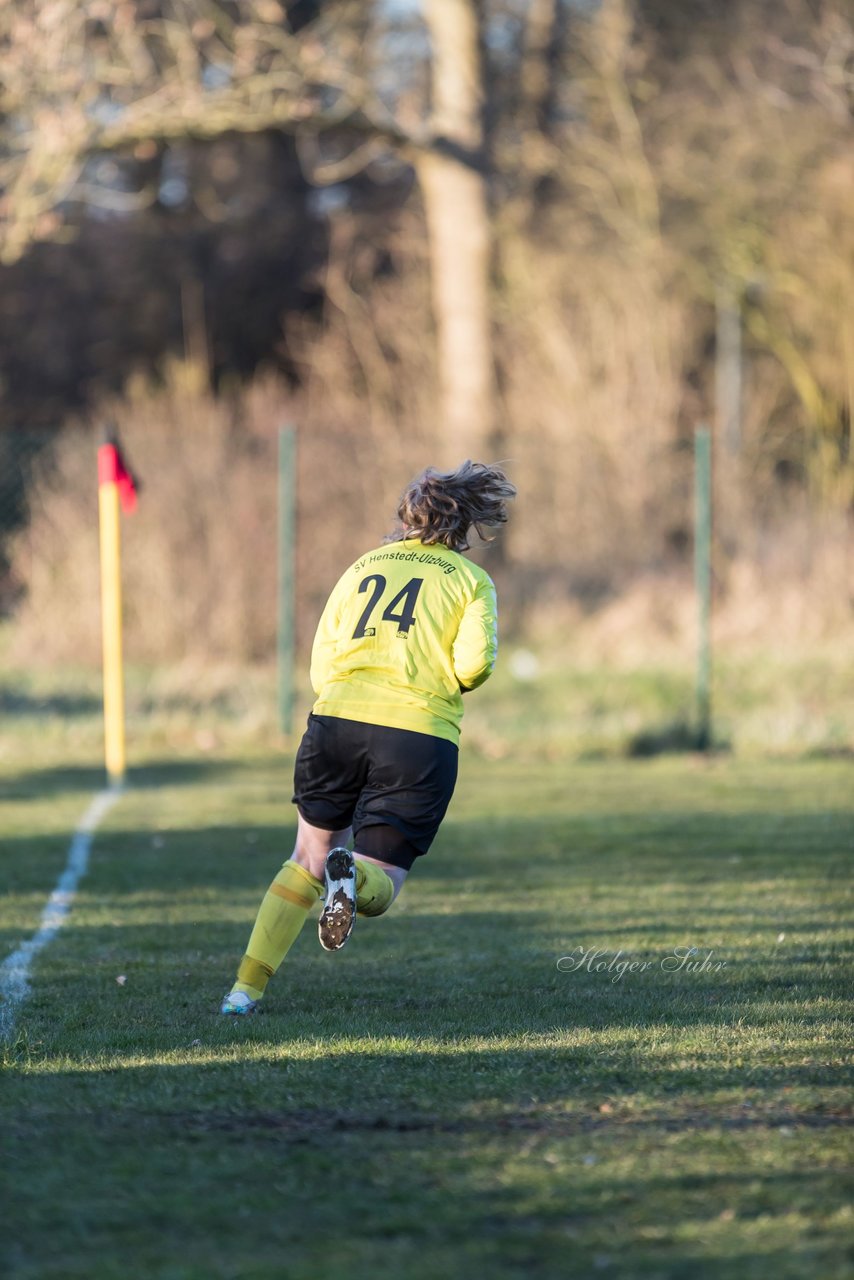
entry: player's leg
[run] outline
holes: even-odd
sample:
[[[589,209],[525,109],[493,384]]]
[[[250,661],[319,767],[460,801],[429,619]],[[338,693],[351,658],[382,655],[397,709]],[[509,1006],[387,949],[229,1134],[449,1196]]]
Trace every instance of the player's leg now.
[[[408,869],[370,856],[355,848],[358,897],[357,901],[358,913],[365,916],[381,915],[389,908],[399,894],[408,875]],[[386,881],[390,881],[390,891],[388,886]]]
[[[357,915],[379,916],[389,909],[407,876],[406,869],[339,847],[329,853],[325,866],[325,899],[318,923],[318,936],[322,947],[329,951],[339,950],[349,938]]]
[[[298,808],[298,828],[293,855],[280,869],[263,900],[232,991],[222,1004],[222,1013],[251,1012],[262,997],[272,974],[278,969],[300,932],[310,911],[323,893],[326,857],[333,848],[347,843],[351,836],[350,821],[362,778],[362,767],[353,752],[342,754],[337,725],[311,715],[294,763],[294,800]]]
[[[295,859],[324,884],[325,900],[320,919],[320,943],[328,950],[337,950],[349,936],[357,910],[378,914],[389,907],[405,876],[390,879],[380,864],[366,868],[346,849],[349,833],[336,832],[344,815],[351,821],[371,768],[372,726],[341,718],[312,715],[297,758],[294,779],[295,799],[301,818]]]
[[[223,1006],[224,1013],[250,1012],[263,996],[270,979],[280,966],[299,935],[310,911],[323,893],[323,869],[330,850],[350,840],[350,828],[329,831],[312,827],[300,814],[294,852],[275,877],[263,899],[244,955],[238,968],[237,979]]]

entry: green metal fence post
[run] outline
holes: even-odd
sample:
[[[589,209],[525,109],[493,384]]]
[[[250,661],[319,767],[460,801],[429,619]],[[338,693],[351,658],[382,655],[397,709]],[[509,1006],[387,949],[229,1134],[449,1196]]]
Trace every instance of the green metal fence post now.
[[[697,731],[696,746],[701,750],[708,750],[712,740],[711,717],[711,639],[710,635],[711,607],[712,472],[711,434],[708,427],[700,425],[695,431],[695,584],[698,607],[698,639],[696,685]]]
[[[278,487],[278,567],[277,584],[278,606],[277,649],[280,728],[283,734],[288,735],[292,732],[295,694],[294,685],[295,639],[295,547],[296,525],[296,433],[294,427],[288,425],[279,428]]]

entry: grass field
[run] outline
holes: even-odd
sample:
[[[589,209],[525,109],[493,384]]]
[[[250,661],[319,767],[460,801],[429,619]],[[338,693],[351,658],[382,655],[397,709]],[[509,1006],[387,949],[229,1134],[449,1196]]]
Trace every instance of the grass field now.
[[[549,748],[514,750],[506,745],[491,760],[473,732],[451,818],[389,917],[361,923],[344,953],[324,954],[309,924],[270,990],[264,1015],[241,1022],[216,1015],[263,891],[292,842],[289,754],[210,738],[203,753],[149,739],[129,790],[105,819],[69,922],[35,965],[32,991],[6,1049],[2,1092],[3,1274],[15,1280],[154,1278],[161,1280],[312,1280],[316,1277],[627,1277],[838,1280],[851,1274],[850,1133],[850,875],[854,836],[854,770],[850,758],[583,759]],[[0,757],[0,850],[7,887],[0,924],[4,955],[31,934],[66,858],[71,833],[102,778],[94,740],[62,705],[63,734],[23,732]],[[667,958],[694,946],[693,969]]]

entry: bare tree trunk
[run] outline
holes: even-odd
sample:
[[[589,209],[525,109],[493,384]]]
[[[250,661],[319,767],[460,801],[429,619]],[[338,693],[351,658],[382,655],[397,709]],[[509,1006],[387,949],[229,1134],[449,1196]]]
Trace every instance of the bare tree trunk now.
[[[483,89],[479,42],[479,12],[476,0],[428,0],[425,11],[433,47],[432,70],[433,105],[432,130],[437,145],[417,161],[429,233],[434,317],[436,321],[440,388],[440,433],[443,462],[452,466],[468,456],[483,460],[488,453],[495,423],[496,392],[490,314],[491,233],[484,166]]]

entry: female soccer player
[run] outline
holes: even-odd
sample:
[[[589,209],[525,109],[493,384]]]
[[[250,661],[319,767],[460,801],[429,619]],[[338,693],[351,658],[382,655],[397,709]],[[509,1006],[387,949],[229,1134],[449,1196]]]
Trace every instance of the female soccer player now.
[[[378,916],[389,910],[416,858],[427,852],[444,817],[455,787],[463,694],[484,683],[493,669],[497,648],[495,588],[487,572],[460,554],[469,548],[472,527],[480,534],[507,521],[507,504],[517,491],[500,468],[469,461],[448,474],[429,468],[406,488],[398,510],[399,528],[390,541],[360,557],[340,578],[324,609],[313,645],[310,676],[317,698],[296,758],[294,796],[299,815],[295,849],[265,894],[233,987],[222,1003],[221,1013],[241,1015],[256,1011],[268,983],[296,939],[312,906],[324,896],[319,923],[319,941],[326,950],[339,950],[349,938],[356,916]]]

